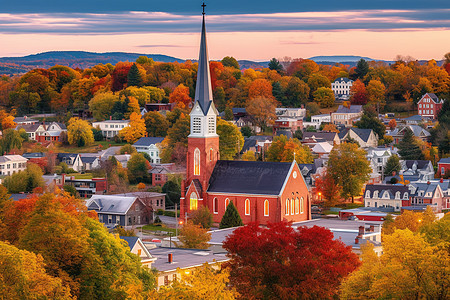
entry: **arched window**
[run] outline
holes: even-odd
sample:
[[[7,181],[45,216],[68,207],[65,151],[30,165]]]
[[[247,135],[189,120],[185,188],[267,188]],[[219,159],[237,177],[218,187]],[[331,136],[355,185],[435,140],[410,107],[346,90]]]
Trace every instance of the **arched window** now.
[[[190,199],[190,208],[191,212],[193,210],[197,210],[198,206],[198,198],[196,193],[194,191],[192,194],[191,192]]]
[[[264,216],[269,216],[269,201],[266,199],[264,202]]]
[[[291,215],[294,215],[294,198],[292,198],[291,201],[291,206],[290,204],[291,208]]]
[[[219,199],[215,198],[213,200],[213,210],[214,214],[218,214],[218,200]]]
[[[299,214],[299,199],[298,196],[295,200],[295,214]]]
[[[290,212],[289,207],[290,200],[288,199],[286,199],[285,208],[285,214],[288,215],[289,215],[289,210]]]
[[[226,211],[228,204],[229,206],[230,201],[227,197],[225,200],[225,209]]]
[[[194,152],[194,175],[200,175],[200,151],[197,147]]]
[[[213,159],[214,152],[212,148],[210,150],[210,161],[214,160]]]
[[[304,212],[304,200],[302,196],[300,199],[300,213],[303,214]]]
[[[245,215],[250,215],[250,201],[251,200],[247,199],[245,201]]]
[[[378,191],[374,191],[373,196],[373,198],[378,198]]]
[[[395,199],[400,199],[401,195],[401,194],[398,190],[395,195]]]
[[[368,190],[367,189],[365,197],[368,198],[370,198],[370,191]]]
[[[409,193],[405,192],[403,197],[404,199],[408,199],[408,194]]]

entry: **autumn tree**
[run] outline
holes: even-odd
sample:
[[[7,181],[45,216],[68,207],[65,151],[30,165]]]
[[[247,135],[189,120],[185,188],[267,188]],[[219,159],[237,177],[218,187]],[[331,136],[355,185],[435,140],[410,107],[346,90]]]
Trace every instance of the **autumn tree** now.
[[[90,145],[94,143],[94,139],[90,124],[87,121],[74,117],[69,120],[67,128],[68,140],[69,144],[74,145],[81,147]]]
[[[360,263],[356,254],[341,241],[334,239],[332,232],[322,227],[315,226],[311,228],[303,227],[294,230],[288,222],[272,223],[264,228],[255,223],[236,229],[224,242],[224,247],[228,252],[231,259],[226,265],[230,271],[230,282],[245,299],[332,299],[336,297],[341,280],[358,267]]]
[[[217,133],[219,136],[219,150],[221,159],[227,160],[231,160],[234,156],[240,152],[244,144],[244,139],[241,132],[237,126],[218,117],[217,122]]]
[[[276,119],[276,112],[275,114],[276,105],[274,101],[270,98],[260,97],[249,99],[246,108],[247,113],[254,119],[256,125],[260,126],[263,130],[269,125],[273,125]]]
[[[242,155],[241,159],[245,161],[256,161],[256,155],[254,151],[249,150],[242,154]]]
[[[404,131],[405,131],[404,135],[399,144],[398,145],[399,150],[399,154],[403,160],[421,160],[424,158],[423,154],[413,133],[407,126]]]
[[[226,56],[221,61],[222,65],[225,67],[232,67],[238,69],[240,69],[239,63],[238,62],[234,57]]]
[[[232,201],[230,201],[226,208],[224,215],[223,215],[220,223],[219,226],[220,229],[236,227],[241,226],[243,226],[243,223],[238,211]]]
[[[286,96],[286,102],[282,105],[293,107],[300,107],[301,104],[305,104],[309,99],[310,89],[306,83],[300,79],[296,77],[291,77],[288,82],[285,92]]]
[[[313,95],[320,88],[327,88],[331,90],[331,83],[329,79],[325,76],[318,73],[314,73],[308,78],[307,83],[310,89],[310,94]]]
[[[202,225],[197,225],[192,222],[193,221],[189,221],[183,225],[183,226],[180,230],[178,238],[181,243],[179,248],[200,249],[207,249],[209,246],[208,242],[210,241],[211,237],[211,233],[208,232],[208,229],[202,227]]]
[[[4,129],[2,137],[0,140],[0,153],[1,155],[8,154],[11,150],[16,149],[20,149],[22,148],[22,144],[24,140],[21,136],[19,132],[19,131],[18,131],[11,128],[5,130]]]
[[[14,116],[10,114],[3,110],[0,110],[0,130],[2,131],[6,130],[10,128],[14,128],[18,125],[14,122]]]
[[[175,161],[182,164],[186,164],[186,156],[188,140],[188,136],[190,133],[190,118],[188,114],[187,116],[182,113],[176,122],[169,128],[166,139],[164,140],[162,144],[161,159],[166,162]]]
[[[192,102],[192,98],[189,95],[189,88],[183,85],[183,84],[179,84],[173,91],[170,95],[169,98],[169,102],[172,103],[176,103],[176,106],[182,109],[189,108],[189,106]]]
[[[350,90],[350,101],[352,104],[365,105],[368,101],[368,96],[366,88],[363,82],[358,79],[359,80],[354,81]]]
[[[133,144],[134,143],[140,138],[145,136],[146,134],[146,129],[145,122],[142,118],[140,114],[133,112],[130,116],[130,120],[129,125],[125,127],[119,132],[119,136],[129,143]]]
[[[147,130],[147,136],[152,137],[165,137],[169,128],[169,123],[166,117],[161,114],[161,113],[155,111],[151,111],[147,113],[144,116],[145,125]]]
[[[248,94],[248,98],[251,99],[256,98],[260,98],[273,99],[272,90],[272,86],[270,82],[266,79],[256,79],[250,84]]]
[[[126,144],[122,146],[119,150],[119,154],[131,154],[129,155],[136,153],[137,153],[137,151],[135,147],[134,147],[130,144]]]
[[[328,167],[328,171],[337,184],[342,187],[341,197],[346,198],[352,197],[352,202],[354,202],[354,196],[360,195],[364,182],[365,184],[370,177],[371,169],[368,161],[366,158],[366,152],[355,144],[351,143],[343,143],[334,147],[329,156]]]
[[[336,126],[336,125],[329,123],[331,124],[325,124],[323,128],[322,127],[322,131],[329,132],[334,132],[339,133],[339,131]]]
[[[317,193],[321,193],[322,200],[325,200],[325,205],[329,207],[334,206],[340,202],[340,196],[342,192],[342,187],[337,184],[332,176],[330,172],[326,171],[316,177],[315,182]]]
[[[422,226],[430,224],[434,222],[436,218],[433,211],[432,211],[431,207],[427,207],[427,209],[423,212],[404,211],[401,215],[396,217],[392,222],[388,222],[385,224],[383,224],[383,234],[392,234],[398,229],[402,230],[407,229],[413,232],[418,232]]]
[[[312,154],[308,146],[303,145],[296,139],[290,138],[289,140],[285,135],[281,135],[274,138],[271,145],[267,151],[266,156],[267,161],[280,162],[291,162],[295,159],[297,163],[312,163],[313,159]]]
[[[12,193],[31,192],[37,187],[43,188],[45,185],[44,179],[42,177],[43,173],[41,169],[38,165],[32,163],[28,163],[26,169],[13,174],[9,176],[4,179],[4,186],[8,188],[8,192]]]
[[[370,104],[381,105],[382,107],[385,102],[385,95],[386,89],[383,83],[378,80],[370,80],[368,84],[366,89],[367,91],[367,96]]]
[[[320,87],[313,93],[313,97],[315,102],[319,103],[322,108],[328,107],[332,107],[334,104],[335,97],[333,92],[330,88],[324,87]]]
[[[99,121],[109,119],[115,103],[121,101],[118,95],[111,92],[105,92],[103,93],[97,93],[89,102],[89,109],[92,113],[94,118]]]
[[[140,182],[149,183],[151,182],[151,178],[148,172],[150,168],[150,164],[144,157],[141,153],[133,153],[127,164],[128,172],[128,177],[130,181],[130,183],[138,183]]]
[[[207,206],[201,206],[201,207],[194,211],[190,213],[190,219],[194,225],[201,225],[203,228],[208,229],[212,226],[213,218],[212,220],[212,215]]]
[[[397,127],[397,123],[395,119],[391,119],[388,124],[389,128],[392,130],[396,128]]]

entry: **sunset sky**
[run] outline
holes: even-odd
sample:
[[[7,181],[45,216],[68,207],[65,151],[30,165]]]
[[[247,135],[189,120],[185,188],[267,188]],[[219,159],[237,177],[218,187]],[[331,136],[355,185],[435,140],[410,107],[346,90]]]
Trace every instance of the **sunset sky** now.
[[[379,59],[393,60],[397,54],[409,55],[418,59],[441,59],[445,53],[450,52],[450,0],[432,0],[428,1],[404,0],[351,1],[287,1],[237,0],[223,1],[206,1],[207,26],[210,57],[216,60],[228,55],[238,59],[265,60],[275,57],[305,58],[318,55],[359,55]],[[0,56],[19,56],[54,50],[80,50],[98,52],[109,52],[118,51],[169,55],[185,59],[197,57],[200,34],[201,1],[172,0],[156,1],[129,0],[125,1],[105,0],[83,0],[71,1],[49,0],[6,1],[0,5]]]

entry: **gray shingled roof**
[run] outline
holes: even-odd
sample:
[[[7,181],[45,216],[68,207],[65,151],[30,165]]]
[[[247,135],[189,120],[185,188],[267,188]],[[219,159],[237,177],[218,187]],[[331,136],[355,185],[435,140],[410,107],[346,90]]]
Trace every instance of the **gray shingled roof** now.
[[[149,146],[153,144],[157,144],[162,142],[164,139],[164,137],[141,137],[140,139],[133,144],[133,146]]]
[[[249,194],[272,195],[279,195],[283,186],[285,180],[288,175],[292,163],[269,162],[247,161],[227,161],[221,160],[217,162],[210,178],[208,192],[227,193],[242,193]]]
[[[94,195],[88,200],[87,205],[88,209],[92,209],[98,212],[102,213],[115,214],[119,214],[121,215],[126,214],[129,209],[132,205],[137,199],[136,197],[128,197],[113,195]],[[94,202],[99,207],[97,210],[93,204]]]
[[[124,236],[119,236],[121,240],[122,239],[125,240],[128,244],[129,248],[130,246],[130,252],[133,249],[134,245],[138,242],[139,238],[140,237]]]
[[[334,81],[334,83],[341,82],[342,82],[342,81],[347,83],[348,82],[352,82],[354,81],[348,78],[342,77],[339,78]]]
[[[351,130],[357,134],[364,142],[367,142],[370,136],[370,134],[374,131],[371,129],[365,129],[355,128],[351,128]]]
[[[336,113],[358,113],[362,112],[362,105],[351,105],[350,108],[346,107],[342,106],[344,105],[339,105],[338,110],[337,109]]]
[[[400,198],[403,199],[404,193],[408,193],[409,196],[409,190],[407,186],[401,185],[385,185],[377,184],[375,185],[366,185],[366,188],[364,194],[365,196],[367,191],[370,191],[370,197],[372,197],[374,191],[378,191],[379,193],[379,198],[380,196],[381,198],[385,191],[388,191],[390,198],[391,199],[395,198],[395,194],[396,192],[400,192],[401,194]]]
[[[336,132],[325,132],[321,131],[323,132],[304,132],[303,135],[303,140],[315,138],[316,140],[320,140],[318,139],[325,141],[333,142],[337,134]]]

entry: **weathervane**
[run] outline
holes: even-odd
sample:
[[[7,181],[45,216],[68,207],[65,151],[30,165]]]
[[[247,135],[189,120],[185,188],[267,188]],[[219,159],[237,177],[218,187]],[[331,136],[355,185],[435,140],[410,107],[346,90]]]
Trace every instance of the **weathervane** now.
[[[203,4],[201,5],[203,10],[202,13],[204,16],[205,14],[205,9],[206,5],[203,1]]]

